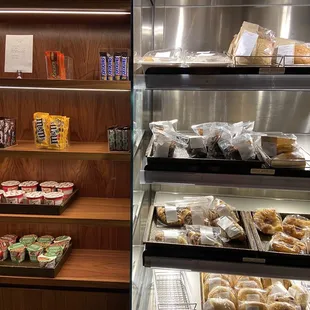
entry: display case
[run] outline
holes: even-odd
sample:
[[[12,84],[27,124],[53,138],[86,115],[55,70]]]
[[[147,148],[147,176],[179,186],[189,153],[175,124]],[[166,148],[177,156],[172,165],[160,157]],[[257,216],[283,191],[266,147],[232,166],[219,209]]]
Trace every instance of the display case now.
[[[227,274],[273,279],[273,284],[278,280],[285,279],[306,289],[310,275],[306,228],[298,226],[303,235],[296,235],[296,222],[289,231],[287,224],[298,214],[308,224],[310,199],[310,180],[308,172],[309,132],[308,123],[309,110],[308,106],[310,73],[307,52],[298,55],[297,47],[310,41],[310,34],[307,27],[310,4],[306,1],[227,1],[202,1],[136,0],[133,9],[134,49],[134,76],[133,125],[138,137],[134,142],[135,150],[133,158],[133,198],[145,192],[133,219],[133,242],[132,309],[216,309],[201,292],[201,273]],[[275,212],[270,223],[285,235],[275,230],[267,233],[261,225],[269,221],[261,209]],[[300,245],[303,249],[277,248],[279,237],[299,237],[285,240],[284,245]],[[288,152],[278,150],[283,138],[291,140]],[[241,123],[253,122],[254,127],[234,131]],[[235,228],[240,234],[232,234],[229,227],[237,222]],[[195,130],[197,124],[203,124],[201,133]],[[281,52],[283,45],[294,50]],[[227,128],[230,133],[229,138],[223,138]],[[239,143],[245,136],[249,138],[245,144]],[[270,141],[276,153],[269,152]],[[221,143],[229,141],[230,150]],[[213,202],[208,205],[206,197],[211,197]],[[244,151],[252,153],[246,158]],[[239,300],[236,307],[242,308]],[[246,49],[252,44],[251,52]],[[216,212],[219,206],[225,208]],[[240,153],[234,158],[236,150]]]

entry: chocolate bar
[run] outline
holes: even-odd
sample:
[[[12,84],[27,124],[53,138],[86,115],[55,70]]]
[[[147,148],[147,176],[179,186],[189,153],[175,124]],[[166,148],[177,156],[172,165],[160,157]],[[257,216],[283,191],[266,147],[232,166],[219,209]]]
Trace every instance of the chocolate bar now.
[[[129,142],[130,144],[130,127],[123,127],[122,130],[122,150],[125,151],[129,151],[130,147]]]
[[[100,79],[103,80],[107,80],[107,53],[105,52],[100,52]]]
[[[122,69],[121,55],[120,53],[116,53],[114,57],[115,61],[115,78],[116,80],[120,80],[121,79]]]
[[[108,80],[113,80],[114,78],[114,57],[110,55],[107,56],[108,68]]]
[[[108,129],[108,136],[109,150],[111,151],[115,151],[116,149],[116,138],[115,127],[111,127],[109,128]]]
[[[128,80],[129,78],[128,66],[129,60],[128,62],[129,58],[127,57],[127,53],[123,53],[121,58],[122,66],[121,79],[124,80]]]
[[[116,128],[115,131],[115,141],[116,151],[122,151],[123,149],[123,138],[122,129],[118,128]]]

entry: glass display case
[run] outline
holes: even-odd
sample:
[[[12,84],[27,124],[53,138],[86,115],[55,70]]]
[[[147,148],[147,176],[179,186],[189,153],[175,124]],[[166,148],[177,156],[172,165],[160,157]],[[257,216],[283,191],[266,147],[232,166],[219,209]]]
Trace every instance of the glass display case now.
[[[213,304],[208,292],[204,292],[206,285],[202,273],[223,274],[217,278],[223,279],[228,275],[240,275],[259,278],[265,297],[262,308],[270,307],[270,287],[281,280],[283,285],[291,280],[286,289],[297,286],[299,290],[307,290],[307,280],[310,279],[307,228],[310,211],[310,179],[308,163],[309,141],[309,111],[310,69],[306,51],[296,52],[300,43],[305,47],[310,40],[308,17],[310,6],[309,1],[257,0],[232,1],[224,0],[163,1],[136,0],[133,9],[134,45],[134,126],[136,132],[133,174],[133,194],[135,205],[133,232],[133,309],[214,309],[221,306]],[[233,287],[239,309],[243,301],[234,282]],[[292,219],[305,220],[301,226],[291,222]],[[280,150],[283,141],[289,150]],[[272,231],[267,231],[266,225],[272,225]],[[283,52],[283,46],[292,50]],[[247,127],[250,121],[252,128]],[[286,246],[278,248],[278,244]]]

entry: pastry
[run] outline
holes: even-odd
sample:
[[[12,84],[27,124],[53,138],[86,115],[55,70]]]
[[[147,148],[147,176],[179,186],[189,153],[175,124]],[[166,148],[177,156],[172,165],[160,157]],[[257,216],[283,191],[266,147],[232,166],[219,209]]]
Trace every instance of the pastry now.
[[[273,285],[274,281],[281,282],[286,289],[288,290],[288,288],[292,285],[291,281],[286,279],[280,280],[278,279],[274,280],[270,278],[263,278],[261,279],[263,286],[263,288],[266,289],[271,286]]]
[[[304,157],[300,152],[296,151],[295,152],[287,153],[283,153],[274,157],[273,158],[271,163],[272,167],[287,168],[303,168],[306,166],[306,162]]]
[[[185,230],[184,232],[176,230],[171,230],[173,231],[167,230],[162,230],[155,233],[155,241],[158,242],[174,243],[179,244],[188,244],[187,242]]]
[[[236,290],[239,290],[244,288],[261,289],[261,287],[256,281],[250,280],[246,280],[242,281],[238,281],[235,287]]]
[[[254,221],[258,229],[262,232],[266,234],[272,235],[276,233],[276,232],[280,232],[283,231],[282,223],[282,219],[281,218],[274,209],[262,209],[256,211],[253,216]]]
[[[213,207],[212,209],[214,210],[216,218],[223,216],[227,216],[232,218],[235,222],[239,222],[239,218],[237,217],[235,209],[224,201],[220,199],[215,199],[213,203]]]
[[[268,308],[266,304],[261,302],[251,301],[245,301],[247,302],[239,303],[239,305],[238,310],[268,310]]]
[[[204,296],[209,296],[209,294],[213,289],[221,286],[222,287],[226,287],[230,288],[230,283],[226,280],[219,277],[217,278],[208,279],[203,285],[204,292]]]
[[[281,232],[275,234],[270,242],[270,246],[273,251],[288,253],[303,254],[305,254],[307,250],[305,244],[298,239],[297,239],[286,234]]]
[[[171,212],[175,212],[174,213],[170,221],[170,216],[169,214],[167,219],[166,207],[156,207],[156,210],[157,216],[161,223],[162,223],[168,226],[182,226],[186,224],[190,225],[191,224],[192,224],[191,214],[191,210],[188,208],[175,208],[175,211],[171,210]]]
[[[243,276],[239,277],[239,278],[237,282],[238,285],[239,282],[246,281],[252,281],[256,282],[259,288],[261,289],[263,288],[262,284],[261,279],[257,277],[246,276]]]
[[[229,239],[234,240],[244,241],[246,237],[244,230],[238,223],[233,220],[233,218],[227,216],[223,216],[213,221],[213,225],[220,227],[225,233]]]
[[[296,310],[297,307],[296,307],[290,303],[286,302],[275,302],[271,304],[270,304],[268,308],[270,309],[268,310]]]
[[[223,246],[220,238],[220,231],[218,228],[214,227],[202,226],[194,225],[192,226],[188,226],[187,231],[188,242],[191,244],[196,245],[204,245],[217,247],[221,247]]]
[[[302,286],[301,285],[293,284],[289,289],[289,293],[295,298],[296,302],[300,305],[302,309],[306,309],[309,302],[309,294],[307,290]]]
[[[280,137],[272,136],[262,136],[261,139],[261,143],[263,151],[269,156],[272,157],[284,153],[290,153],[295,151],[296,149],[296,137],[294,136],[278,136]]]
[[[237,300],[233,289],[229,287],[221,286],[219,286],[212,289],[207,297],[208,299],[211,298],[216,298],[227,299],[234,303],[236,307],[237,305]]]
[[[265,303],[266,301],[266,299],[265,292],[262,290],[250,288],[244,288],[240,289],[237,296],[239,302],[242,301],[255,301]]]
[[[207,301],[203,306],[203,310],[236,310],[236,308],[233,302],[227,299],[215,298],[211,298],[207,300]],[[261,309],[264,310],[266,309]]]
[[[302,239],[304,237],[305,233],[310,227],[310,220],[307,218],[297,215],[287,215],[283,221],[283,231],[287,234],[298,239]]]
[[[204,284],[208,279],[217,278],[221,278],[229,282],[232,287],[233,285],[232,279],[230,275],[222,274],[205,273],[202,273],[203,281]]]

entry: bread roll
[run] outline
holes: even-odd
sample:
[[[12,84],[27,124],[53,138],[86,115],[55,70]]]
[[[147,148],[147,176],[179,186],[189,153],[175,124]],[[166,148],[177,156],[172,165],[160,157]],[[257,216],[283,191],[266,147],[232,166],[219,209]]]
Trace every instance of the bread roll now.
[[[210,298],[203,306],[203,310],[236,310],[234,303],[227,299],[215,298]],[[266,309],[259,309],[262,310],[268,310]]]
[[[217,278],[221,278],[229,282],[232,287],[233,285],[233,283],[230,276],[225,274],[220,274],[208,273],[204,273],[202,274],[203,276],[203,283],[205,283],[208,279]]]
[[[252,281],[256,282],[260,289],[262,289],[263,288],[261,280],[261,278],[248,276],[243,276],[239,277],[237,284],[238,283],[242,281]]]
[[[204,284],[204,296],[208,296],[210,291],[214,288],[221,286],[226,287],[230,287],[230,283],[227,281],[219,277],[215,278],[213,278],[207,279],[207,280]]]
[[[309,301],[309,296],[308,292],[304,287],[300,285],[294,284],[289,289],[289,293],[295,298],[296,302],[300,305],[302,309],[306,309]]]
[[[275,302],[269,305],[269,310],[296,310],[296,307],[293,305],[289,303],[285,302]]]
[[[237,301],[236,297],[232,288],[228,287],[218,286],[220,287],[216,287],[211,290],[208,296],[208,300],[210,298],[216,298],[227,299],[231,301],[237,306]]]
[[[247,288],[242,288],[244,289],[240,289],[238,293],[238,301],[255,301],[265,303],[266,301],[266,295],[265,291],[259,289]]]

